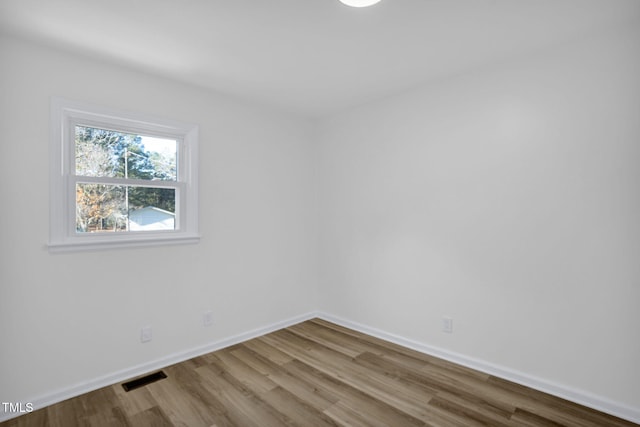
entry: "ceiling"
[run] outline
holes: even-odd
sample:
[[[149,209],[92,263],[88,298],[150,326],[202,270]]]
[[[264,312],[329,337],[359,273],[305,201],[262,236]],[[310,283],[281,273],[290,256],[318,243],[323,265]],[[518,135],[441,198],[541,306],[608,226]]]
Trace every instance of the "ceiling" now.
[[[350,8],[334,0],[0,0],[0,32],[73,51],[91,57],[110,61],[312,117],[319,117],[406,89],[429,80],[582,36],[611,27],[638,23],[640,19],[640,0],[384,0],[369,8]]]

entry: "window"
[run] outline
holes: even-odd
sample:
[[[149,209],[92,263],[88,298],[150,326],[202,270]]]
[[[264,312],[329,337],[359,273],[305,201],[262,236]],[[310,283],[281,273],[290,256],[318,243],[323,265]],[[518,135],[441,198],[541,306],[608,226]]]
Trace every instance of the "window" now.
[[[153,245],[169,243],[192,243],[198,241],[197,156],[198,128],[194,125],[161,119],[78,103],[59,98],[52,98],[52,114],[50,208],[50,251],[63,251]]]

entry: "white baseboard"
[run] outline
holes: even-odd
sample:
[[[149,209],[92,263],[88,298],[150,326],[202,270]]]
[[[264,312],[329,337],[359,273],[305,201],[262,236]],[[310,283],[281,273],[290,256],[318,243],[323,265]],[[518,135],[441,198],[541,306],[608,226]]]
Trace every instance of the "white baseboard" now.
[[[628,406],[588,393],[477,359],[409,339],[372,327],[323,312],[311,312],[306,314],[290,318],[201,346],[181,352],[174,353],[158,359],[93,379],[30,399],[34,409],[39,409],[88,392],[107,386],[211,352],[317,317],[336,324],[427,354],[443,359],[566,399],[579,404],[640,424],[640,409]],[[0,406],[0,423],[23,414],[17,413],[7,413]]]
[[[205,354],[276,331],[318,316],[316,312],[311,312],[306,314],[287,319],[220,340],[201,346],[184,351],[171,354],[161,358],[80,383],[30,399],[28,402],[32,403],[34,410],[42,408],[82,394],[132,378]],[[0,406],[0,422],[25,414],[17,412],[6,413],[4,407]]]
[[[350,329],[369,335],[430,355],[461,365],[553,395],[591,408],[635,423],[640,424],[640,408],[630,407],[590,393],[529,375],[524,373],[484,361],[412,340],[375,328],[339,317],[325,312],[319,312],[317,317]]]

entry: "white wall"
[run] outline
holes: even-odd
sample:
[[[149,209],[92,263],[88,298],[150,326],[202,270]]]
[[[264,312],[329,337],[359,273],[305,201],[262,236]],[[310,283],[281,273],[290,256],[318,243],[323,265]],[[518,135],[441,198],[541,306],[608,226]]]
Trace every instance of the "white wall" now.
[[[0,229],[0,401],[5,402],[25,401],[129,368],[310,312],[316,305],[316,284],[309,272],[315,270],[317,255],[313,241],[316,235],[316,214],[313,181],[309,122],[181,84],[5,38],[0,40],[0,167],[2,222]],[[52,95],[200,124],[200,217],[201,243],[193,245],[52,255],[45,248],[48,238],[48,180],[49,100]],[[140,326],[153,325],[154,341],[144,344],[139,342]],[[215,324],[207,329],[202,326],[202,311],[213,310]]]
[[[320,137],[322,310],[339,317],[473,359],[629,407],[640,415],[640,220],[640,31],[636,28],[594,37],[467,72],[337,116],[327,122]],[[454,334],[440,332],[442,315],[454,318]]]

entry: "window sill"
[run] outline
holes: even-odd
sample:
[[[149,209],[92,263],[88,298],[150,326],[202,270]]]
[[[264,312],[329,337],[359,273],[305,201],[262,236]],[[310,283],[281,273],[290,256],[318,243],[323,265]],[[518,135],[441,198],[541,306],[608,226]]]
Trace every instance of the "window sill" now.
[[[47,246],[49,253],[63,253],[76,252],[97,251],[113,249],[120,249],[146,247],[172,245],[195,244],[200,241],[200,235],[181,235],[179,236],[155,237],[150,238],[132,237],[127,237],[120,239],[102,239],[98,241],[90,238],[88,239],[83,238],[68,242],[63,242],[49,243]]]

